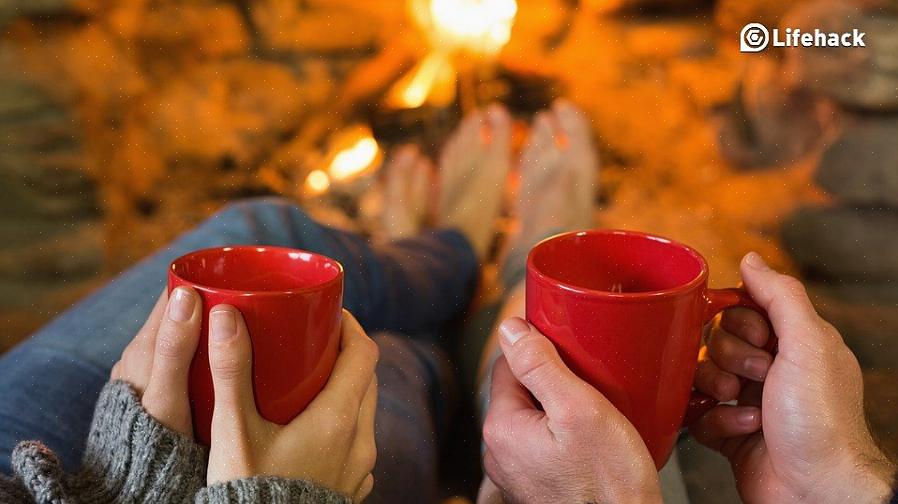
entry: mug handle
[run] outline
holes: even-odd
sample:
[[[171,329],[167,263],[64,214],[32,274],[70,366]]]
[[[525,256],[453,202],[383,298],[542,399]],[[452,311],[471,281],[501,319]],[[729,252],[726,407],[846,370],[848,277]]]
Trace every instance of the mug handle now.
[[[704,315],[704,323],[708,323],[719,313],[726,309],[734,307],[744,307],[755,311],[762,315],[767,322],[769,331],[769,338],[763,349],[772,355],[776,355],[778,341],[766,311],[755,303],[744,289],[738,288],[731,288],[727,289],[707,289],[705,298],[706,304]],[[688,426],[702,416],[719,403],[717,400],[701,392],[693,391],[691,395],[683,422],[683,426]],[[740,381],[743,386],[749,381],[740,377]]]

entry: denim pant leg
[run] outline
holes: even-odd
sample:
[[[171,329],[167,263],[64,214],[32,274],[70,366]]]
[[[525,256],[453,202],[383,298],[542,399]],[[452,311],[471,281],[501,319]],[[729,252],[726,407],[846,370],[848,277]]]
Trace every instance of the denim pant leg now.
[[[413,276],[403,270],[403,259],[409,262],[415,277],[434,284],[428,276],[447,277],[450,273],[463,279],[470,268],[462,268],[450,259],[432,262],[430,258],[466,257],[470,249],[450,233],[431,240],[399,246],[389,252],[393,259],[374,252],[359,238],[320,226],[295,207],[281,200],[256,200],[231,206],[163,249],[128,270],[109,284],[54,320],[29,339],[0,358],[0,472],[9,472],[9,455],[17,442],[27,439],[40,439],[57,453],[69,470],[77,466],[93,413],[93,405],[112,366],[145,319],[165,283],[168,264],[175,258],[194,249],[232,244],[262,244],[298,247],[328,255],[341,261],[347,267],[344,304],[367,327],[389,326],[404,301],[402,292],[417,290],[404,280]],[[445,303],[434,301],[438,291],[431,288],[431,297],[419,295],[418,303],[426,303],[416,324],[439,323],[465,302],[464,295],[468,288],[457,281],[446,289],[456,297]],[[392,296],[380,296],[380,291],[392,287],[399,292]],[[382,298],[390,300],[391,304],[371,307]],[[440,309],[426,310],[431,305]]]
[[[439,502],[438,474],[439,440],[446,427],[453,389],[452,374],[448,359],[438,345],[388,333],[381,333],[373,336],[381,352],[377,369],[378,387],[378,410],[376,416],[376,438],[378,453],[374,473],[374,488],[366,503],[377,504],[426,504]]]

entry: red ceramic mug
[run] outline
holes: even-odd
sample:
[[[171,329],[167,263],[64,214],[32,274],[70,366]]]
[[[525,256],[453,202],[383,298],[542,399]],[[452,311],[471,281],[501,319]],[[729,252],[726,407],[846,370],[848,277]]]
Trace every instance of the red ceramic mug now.
[[[767,316],[741,289],[708,289],[708,265],[701,255],[687,246],[660,237],[629,231],[595,230],[561,234],[537,244],[528,255],[526,283],[526,314],[528,321],[554,342],[562,357],[572,370],[603,393],[636,427],[659,469],[666,463],[685,417],[696,418],[717,402],[708,397],[691,392],[703,326],[724,309],[736,306],[752,308]],[[768,350],[773,350],[776,338],[771,338]]]
[[[336,260],[301,250],[276,247],[233,246],[200,250],[176,259],[168,270],[168,293],[180,286],[189,286],[197,291],[204,305],[201,338],[190,369],[189,392],[195,436],[202,444],[210,445],[214,392],[207,351],[209,311],[218,304],[230,304],[237,308],[245,319],[252,344],[253,358],[253,387],[256,405],[262,417],[279,424],[286,424],[302,411],[324,386],[334,366],[339,347],[343,285],[343,268]]]

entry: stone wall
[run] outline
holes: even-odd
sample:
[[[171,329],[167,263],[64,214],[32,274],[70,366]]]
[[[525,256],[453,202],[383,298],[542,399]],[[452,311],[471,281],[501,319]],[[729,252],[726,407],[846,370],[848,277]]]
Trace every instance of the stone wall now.
[[[889,9],[885,6],[867,7],[841,1],[824,0],[805,4],[789,12],[783,23],[805,29],[817,27],[830,31],[844,31],[857,28],[867,33],[868,48],[795,50],[788,53],[786,64],[801,86],[835,105],[839,118],[838,131],[822,151],[815,181],[832,196],[832,202],[826,206],[801,208],[784,223],[784,240],[796,259],[809,273],[828,279],[854,282],[881,283],[898,282],[898,9]]]
[[[265,181],[301,180],[308,168],[294,152],[312,148],[352,110],[351,103],[377,93],[410,59],[422,41],[407,33],[406,0],[359,2],[348,0],[220,0],[37,0],[25,2],[0,2],[0,189],[0,237],[0,318],[6,318],[11,340],[26,332],[114,272],[152,251],[233,198],[290,190]],[[277,173],[259,176],[267,168]]]

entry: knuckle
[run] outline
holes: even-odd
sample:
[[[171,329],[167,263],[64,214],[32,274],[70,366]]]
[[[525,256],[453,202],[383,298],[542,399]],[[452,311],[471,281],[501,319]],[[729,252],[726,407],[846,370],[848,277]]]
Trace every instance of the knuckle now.
[[[371,361],[375,366],[379,360],[380,356],[380,351],[378,345],[371,338],[366,336],[364,340],[365,342],[363,348],[365,354]]]
[[[123,366],[136,359],[143,350],[143,349],[133,341],[128,345],[123,352],[119,362]]]
[[[361,456],[361,463],[366,472],[370,472],[376,464],[377,458],[377,451],[375,443],[372,437],[371,442],[367,442]]]
[[[347,408],[343,408],[336,411],[332,418],[331,427],[333,437],[340,439],[351,439],[355,434],[357,427],[357,419]]]
[[[184,354],[187,349],[187,339],[184,334],[183,328],[177,327],[171,327],[166,330],[162,331],[157,335],[157,339],[155,351],[157,357],[168,360],[175,360],[185,358]]]
[[[522,380],[531,378],[537,379],[548,371],[552,365],[552,361],[547,354],[545,346],[540,341],[534,341],[529,343],[515,355],[517,366],[520,371]]]
[[[803,283],[796,278],[788,275],[780,275],[779,282],[780,280],[780,287],[783,292],[788,298],[793,299],[807,297],[806,289]]]
[[[505,431],[500,422],[498,422],[494,415],[492,416],[488,415],[486,420],[484,423],[482,435],[485,444],[490,451],[494,451],[501,450],[505,442]]]
[[[602,419],[601,408],[597,401],[591,397],[587,398],[575,404],[569,403],[563,403],[554,419],[561,425],[570,426],[581,426],[588,428],[599,425]]]
[[[246,367],[244,362],[240,359],[235,357],[218,355],[214,356],[210,355],[209,363],[212,374],[219,380],[230,381],[236,380],[243,375]]]

